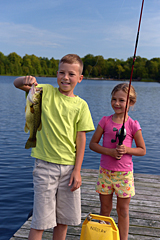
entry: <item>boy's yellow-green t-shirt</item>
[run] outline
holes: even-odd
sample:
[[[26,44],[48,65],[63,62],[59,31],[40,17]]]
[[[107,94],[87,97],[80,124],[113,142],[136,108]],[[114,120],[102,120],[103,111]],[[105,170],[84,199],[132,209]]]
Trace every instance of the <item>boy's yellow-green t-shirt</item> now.
[[[76,149],[76,139],[77,131],[84,131],[86,132],[94,130],[94,127],[90,111],[88,105],[84,100],[77,96],[73,97],[69,97],[64,95],[59,92],[58,88],[54,88],[52,85],[46,84],[39,84],[38,87],[43,87],[42,102],[42,113],[41,115],[42,127],[41,131],[37,131],[37,140],[36,147],[32,149],[31,156],[42,160],[59,164],[70,165],[75,165]]]

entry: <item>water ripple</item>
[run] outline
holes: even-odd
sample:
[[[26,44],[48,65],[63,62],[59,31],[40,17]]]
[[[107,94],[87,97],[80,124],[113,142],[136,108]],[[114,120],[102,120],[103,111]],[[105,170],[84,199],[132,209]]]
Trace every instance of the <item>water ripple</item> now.
[[[0,203],[0,240],[8,240],[17,229],[23,224],[32,208],[33,200],[33,195],[32,172],[34,160],[30,156],[30,151],[24,148],[26,140],[28,139],[28,134],[24,133],[24,127],[25,121],[24,117],[25,101],[25,97],[24,92],[16,89],[13,85],[14,77],[0,77],[1,94],[0,98],[0,162],[1,166],[0,171],[0,190],[1,194]],[[147,154],[142,157],[133,157],[134,168],[134,172],[139,173],[160,174],[160,166],[159,162],[160,150],[159,145],[160,127],[160,110],[159,106],[160,98],[160,84],[156,83],[134,83],[133,84],[137,92],[137,102],[133,110],[129,112],[131,117],[138,120],[141,126],[147,150]],[[95,126],[96,127],[102,116],[112,114],[112,110],[110,104],[110,94],[113,87],[120,82],[112,81],[97,81],[85,80],[75,88],[75,93],[87,101],[89,105]],[[83,168],[98,169],[100,161],[100,155],[94,152],[89,149],[89,142],[92,136],[93,132],[87,133],[86,147],[83,165]],[[49,83],[57,87],[56,79],[52,78],[38,78],[38,83]]]

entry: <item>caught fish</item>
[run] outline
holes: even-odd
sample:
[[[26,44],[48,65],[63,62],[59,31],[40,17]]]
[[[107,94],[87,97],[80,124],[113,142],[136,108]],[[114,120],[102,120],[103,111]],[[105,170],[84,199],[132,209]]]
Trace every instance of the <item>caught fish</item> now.
[[[42,88],[39,88],[37,87],[33,84],[29,92],[26,100],[25,115],[26,122],[25,125],[24,130],[27,134],[29,130],[30,131],[30,135],[26,143],[25,148],[27,149],[36,147],[36,136],[37,130],[40,131],[42,127],[41,118],[41,112],[42,94]]]

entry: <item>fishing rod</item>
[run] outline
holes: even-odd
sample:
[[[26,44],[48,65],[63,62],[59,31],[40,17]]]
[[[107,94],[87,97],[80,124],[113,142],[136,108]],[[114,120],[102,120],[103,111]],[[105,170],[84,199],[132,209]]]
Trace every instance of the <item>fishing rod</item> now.
[[[130,90],[132,79],[133,71],[134,67],[134,63],[136,59],[136,53],[138,42],[140,29],[142,14],[143,10],[144,0],[142,0],[141,10],[140,15],[138,28],[136,40],[134,53],[132,66],[130,80],[128,90],[126,105],[125,110],[123,122],[123,124],[117,135],[118,139],[119,139],[119,143],[117,144],[122,145],[124,140],[126,136],[126,130],[124,126],[125,120],[128,104]]]

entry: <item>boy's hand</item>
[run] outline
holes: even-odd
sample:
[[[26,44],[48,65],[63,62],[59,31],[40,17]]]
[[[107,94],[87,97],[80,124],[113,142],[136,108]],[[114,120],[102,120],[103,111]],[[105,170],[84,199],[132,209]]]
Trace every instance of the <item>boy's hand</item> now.
[[[36,87],[38,84],[35,77],[31,76],[21,76],[23,77],[19,77],[14,80],[14,85],[15,87],[27,92],[29,92],[30,89],[33,84],[35,84]]]
[[[36,87],[38,84],[35,77],[31,76],[27,76],[25,77],[24,77],[23,81],[23,85],[33,86],[31,85],[35,84]]]
[[[81,175],[79,171],[73,170],[73,171],[70,178],[69,185],[70,187],[72,185],[71,191],[75,191],[76,190],[80,187],[82,183],[81,179]]]

